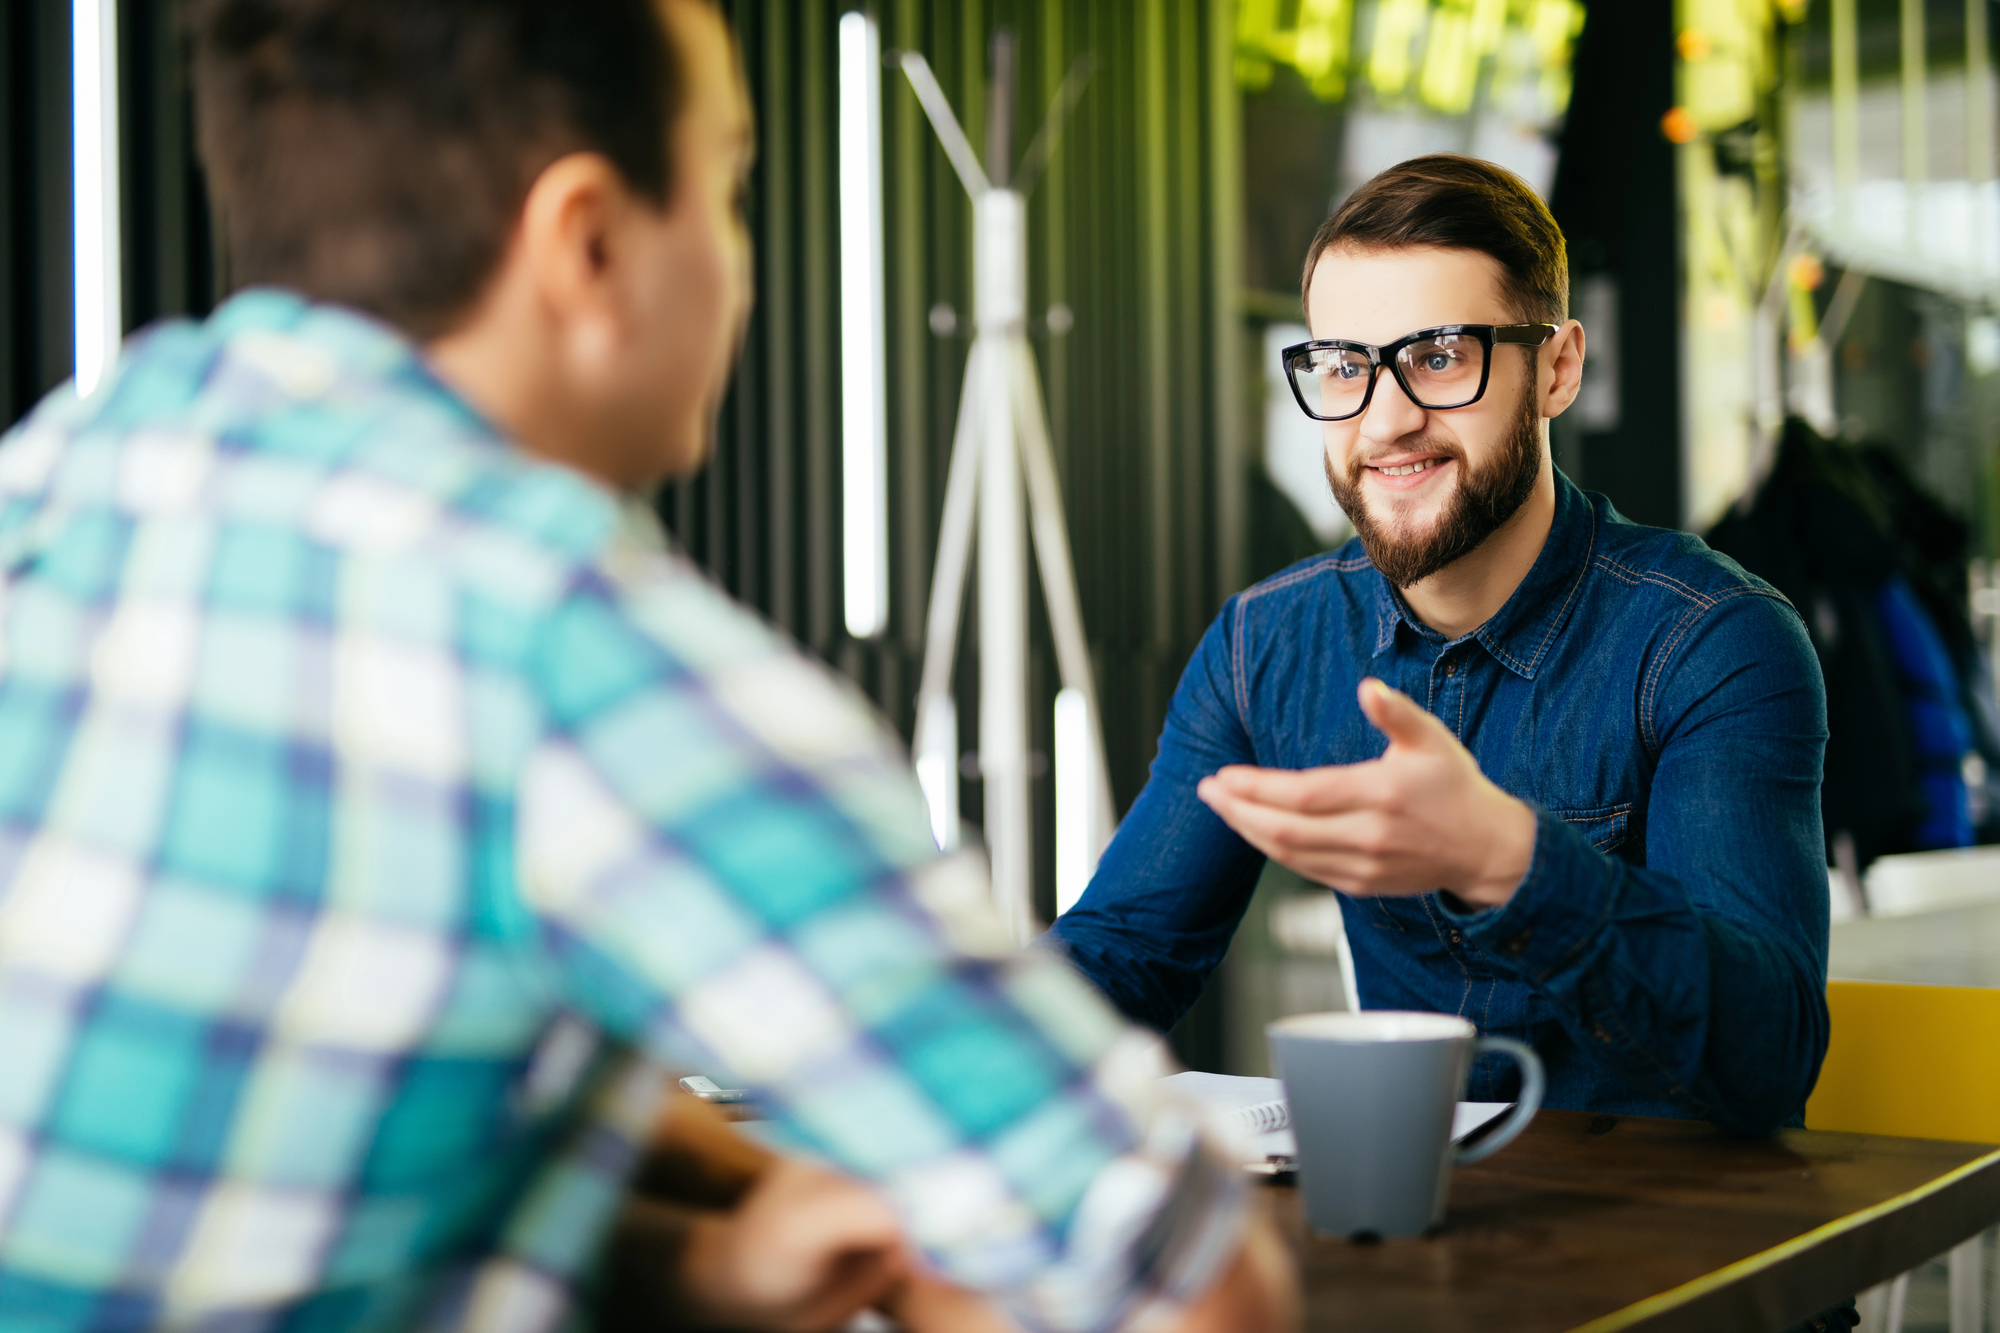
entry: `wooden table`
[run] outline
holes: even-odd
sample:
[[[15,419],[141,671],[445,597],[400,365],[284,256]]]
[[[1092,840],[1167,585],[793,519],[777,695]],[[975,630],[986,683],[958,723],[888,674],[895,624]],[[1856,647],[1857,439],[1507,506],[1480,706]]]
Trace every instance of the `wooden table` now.
[[[1906,915],[1863,918],[1832,923],[1829,960],[1829,979],[2000,988],[2000,902],[1975,905],[1937,909]]]
[[[1455,1173],[1445,1227],[1433,1238],[1362,1245],[1307,1235],[1297,1189],[1271,1186],[1268,1196],[1300,1256],[1310,1330],[1383,1330],[1392,1333],[1541,1333],[1572,1329],[1772,1333],[1927,1260],[2000,1219],[2000,1151],[1981,1145],[1788,1130],[1771,1140],[1735,1139],[1699,1122],[1544,1111],[1518,1140],[1487,1161]]]

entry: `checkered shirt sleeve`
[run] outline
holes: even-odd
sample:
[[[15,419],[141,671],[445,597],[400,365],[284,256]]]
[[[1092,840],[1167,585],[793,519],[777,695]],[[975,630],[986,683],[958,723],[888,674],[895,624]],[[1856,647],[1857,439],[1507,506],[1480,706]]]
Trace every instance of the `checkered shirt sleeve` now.
[[[610,1033],[636,1041],[665,1064],[716,1071],[755,1087],[785,1128],[808,1148],[887,1190],[924,1248],[952,1279],[1002,1293],[1020,1318],[1047,1328],[1111,1327],[1154,1298],[1180,1299],[1208,1279],[1233,1236],[1238,1191],[1202,1145],[1193,1123],[1156,1098],[1162,1059],[1158,1039],[1122,1024],[1088,985],[1052,954],[1009,947],[978,858],[938,854],[918,789],[894,741],[852,688],[787,646],[681,562],[641,539],[626,536],[569,591],[543,632],[536,681],[547,729],[524,766],[518,839],[520,880],[568,995]]]

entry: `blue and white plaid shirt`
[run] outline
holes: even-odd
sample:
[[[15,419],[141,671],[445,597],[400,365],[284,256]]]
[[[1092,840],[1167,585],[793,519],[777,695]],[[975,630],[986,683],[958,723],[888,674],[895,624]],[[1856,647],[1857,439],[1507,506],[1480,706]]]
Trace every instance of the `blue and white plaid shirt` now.
[[[1155,1101],[1159,1053],[1055,957],[1005,948],[977,862],[940,856],[904,760],[863,700],[718,593],[630,506],[573,473],[523,457],[430,375],[409,343],[362,317],[264,290],[140,337],[90,399],[59,390],[0,446],[0,1329],[554,1327],[566,1323],[671,1068],[699,1068],[755,1085],[787,1134],[886,1191],[942,1270],[1052,1327],[1101,1327],[1206,1280],[1234,1232],[1240,1199],[1183,1115]]]

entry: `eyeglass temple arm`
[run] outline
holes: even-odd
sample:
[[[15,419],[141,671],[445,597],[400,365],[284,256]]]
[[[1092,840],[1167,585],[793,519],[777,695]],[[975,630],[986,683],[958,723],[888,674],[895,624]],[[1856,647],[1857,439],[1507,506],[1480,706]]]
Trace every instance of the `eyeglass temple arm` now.
[[[1557,325],[1546,323],[1529,323],[1507,326],[1496,326],[1493,331],[1493,338],[1496,343],[1516,344],[1532,346],[1539,346],[1545,343],[1559,331]]]

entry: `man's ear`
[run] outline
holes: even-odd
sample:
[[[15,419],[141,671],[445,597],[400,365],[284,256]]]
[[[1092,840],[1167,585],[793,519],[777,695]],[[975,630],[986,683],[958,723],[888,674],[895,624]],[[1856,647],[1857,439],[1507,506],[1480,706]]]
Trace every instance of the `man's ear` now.
[[[1539,415],[1551,419],[1558,416],[1572,404],[1580,389],[1581,375],[1585,357],[1585,331],[1578,321],[1571,319],[1562,324],[1551,340],[1538,354],[1546,358],[1551,373],[1541,379]]]
[[[620,221],[631,204],[628,189],[614,166],[600,154],[578,151],[554,161],[537,176],[524,203],[516,245],[532,289],[552,324],[560,354],[598,364],[627,336],[630,314],[618,276],[627,257],[622,254]]]

